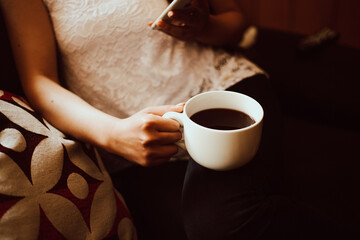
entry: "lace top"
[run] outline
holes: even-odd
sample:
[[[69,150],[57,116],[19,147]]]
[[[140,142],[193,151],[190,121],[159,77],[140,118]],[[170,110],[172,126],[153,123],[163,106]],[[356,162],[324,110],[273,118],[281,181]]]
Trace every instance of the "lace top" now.
[[[223,51],[206,47],[196,43],[179,41],[157,30],[153,30],[148,26],[148,22],[152,21],[164,10],[169,3],[165,0],[44,0],[52,20],[56,37],[63,61],[65,81],[68,88],[72,91],[97,108],[118,117],[126,117],[148,106],[167,104],[175,104],[185,101],[192,96],[203,91],[224,89],[245,78],[261,72],[259,68],[241,56],[230,55]]]

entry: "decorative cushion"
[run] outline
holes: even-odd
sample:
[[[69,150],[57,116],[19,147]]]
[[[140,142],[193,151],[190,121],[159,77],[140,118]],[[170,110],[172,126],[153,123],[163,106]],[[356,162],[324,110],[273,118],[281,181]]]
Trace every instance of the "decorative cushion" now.
[[[110,178],[95,148],[69,138],[46,122],[38,113],[33,111],[24,100],[8,92],[0,91],[0,239],[117,239],[136,239],[136,232],[130,214],[122,197],[114,188]]]

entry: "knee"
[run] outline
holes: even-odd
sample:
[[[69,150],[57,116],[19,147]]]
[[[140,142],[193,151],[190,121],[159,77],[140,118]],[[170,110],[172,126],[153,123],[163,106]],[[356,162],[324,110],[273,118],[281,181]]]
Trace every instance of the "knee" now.
[[[219,172],[209,171],[190,160],[188,167],[187,175],[183,190],[182,203],[182,211],[184,227],[189,240],[200,240],[204,239],[211,240],[252,239],[256,235],[259,230],[259,226],[267,226],[263,222],[268,220],[269,214],[267,204],[267,198],[258,187],[253,187],[251,181],[246,175],[250,169],[244,169],[244,171],[226,172]]]

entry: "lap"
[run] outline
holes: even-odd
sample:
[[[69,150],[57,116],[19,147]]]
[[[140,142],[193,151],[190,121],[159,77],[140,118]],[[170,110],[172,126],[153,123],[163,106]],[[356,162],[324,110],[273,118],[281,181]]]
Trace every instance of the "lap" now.
[[[191,159],[187,169],[183,192],[182,212],[183,216],[185,229],[189,240],[205,239],[210,240],[267,239],[338,239],[339,230],[335,229],[335,225],[327,219],[322,218],[317,211],[294,200],[283,194],[279,194],[270,192],[262,185],[264,178],[260,179],[257,173],[255,165],[250,164],[239,169],[225,172],[214,171],[201,166]]]
[[[272,90],[270,81],[265,76],[257,76],[244,80],[229,89],[243,93],[256,99],[264,108],[264,123],[262,141],[258,152],[254,159],[247,165],[238,169],[223,172],[211,170],[201,166],[194,161],[190,159],[186,173],[183,191],[183,217],[186,231],[190,239],[270,239],[274,237],[282,239],[311,239],[315,236],[319,237],[330,236],[330,230],[326,228],[328,224],[324,219],[320,219],[315,212],[287,197],[284,193],[286,178],[283,171],[282,140],[282,115],[275,95]]]

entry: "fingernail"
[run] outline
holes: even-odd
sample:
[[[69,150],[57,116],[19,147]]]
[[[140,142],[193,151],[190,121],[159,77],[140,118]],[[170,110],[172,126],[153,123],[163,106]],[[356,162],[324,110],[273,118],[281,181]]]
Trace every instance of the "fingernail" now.
[[[173,11],[169,11],[167,15],[168,15],[169,19],[170,18],[174,15]]]
[[[159,27],[164,27],[164,23],[161,19],[160,21],[158,21],[156,25]]]

